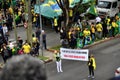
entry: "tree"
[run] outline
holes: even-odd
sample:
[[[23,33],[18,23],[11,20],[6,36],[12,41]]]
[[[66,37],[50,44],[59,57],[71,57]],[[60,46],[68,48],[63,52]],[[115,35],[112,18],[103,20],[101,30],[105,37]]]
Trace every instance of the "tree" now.
[[[81,4],[83,0],[79,0],[81,1],[74,6],[76,7],[70,8],[70,3],[69,5],[70,1],[71,0],[56,0],[56,1],[62,10],[63,11],[63,15],[65,19],[64,20],[64,25],[66,29],[67,32],[69,27],[68,26],[70,21],[69,16],[69,11],[71,8],[74,12],[73,15],[74,17],[74,14],[79,10],[77,9],[81,6],[79,5],[83,5]]]
[[[56,0],[56,1],[62,10],[63,12],[63,16],[65,17],[64,21],[64,25],[67,31],[67,27],[69,22],[69,12],[68,14],[69,8],[69,0]]]

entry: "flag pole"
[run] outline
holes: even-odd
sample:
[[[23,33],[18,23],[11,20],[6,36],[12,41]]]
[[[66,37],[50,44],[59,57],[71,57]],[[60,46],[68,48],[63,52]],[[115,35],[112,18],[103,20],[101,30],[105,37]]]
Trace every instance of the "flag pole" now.
[[[41,13],[40,8],[40,0],[38,0],[39,10],[39,14],[40,26],[41,34],[42,32],[42,21],[41,15],[40,11]],[[44,56],[43,53],[43,41],[42,34],[39,36],[41,36],[40,40],[41,38],[40,42],[41,44],[40,43],[41,47],[41,51],[43,57]]]

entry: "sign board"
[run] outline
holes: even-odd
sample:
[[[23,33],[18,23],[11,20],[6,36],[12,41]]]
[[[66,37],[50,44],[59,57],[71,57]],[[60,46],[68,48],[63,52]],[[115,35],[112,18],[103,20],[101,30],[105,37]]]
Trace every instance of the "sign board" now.
[[[88,61],[88,51],[89,53],[88,49],[72,49],[60,48],[61,58],[63,59],[74,60],[87,61]]]

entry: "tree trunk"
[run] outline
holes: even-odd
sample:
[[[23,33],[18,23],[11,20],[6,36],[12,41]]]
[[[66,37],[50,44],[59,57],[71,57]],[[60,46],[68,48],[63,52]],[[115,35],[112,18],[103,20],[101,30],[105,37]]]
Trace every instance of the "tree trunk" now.
[[[64,11],[63,10],[65,18],[64,23],[66,30],[67,32],[69,28],[68,29],[69,20],[69,16],[68,9],[66,7]]]

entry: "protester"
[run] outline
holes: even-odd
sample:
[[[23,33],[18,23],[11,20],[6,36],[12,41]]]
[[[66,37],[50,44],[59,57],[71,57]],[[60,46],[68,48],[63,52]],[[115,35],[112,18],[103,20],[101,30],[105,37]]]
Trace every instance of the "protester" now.
[[[6,22],[5,24],[4,22],[3,26],[2,30],[3,28],[3,33],[7,42],[8,42],[8,35],[9,37],[8,27],[6,26]]]
[[[114,18],[112,21],[112,26],[111,24],[112,28],[112,37],[115,37],[116,33],[116,28],[118,28],[118,26]]]
[[[23,48],[23,52],[26,54],[30,54],[31,48],[31,47],[27,42],[21,47]]]
[[[32,45],[34,46],[36,43],[38,39],[37,38],[34,33],[33,35],[32,33]]]
[[[75,31],[72,31],[71,36],[70,34],[71,38],[70,44],[72,49],[76,48],[77,43]]]
[[[96,39],[98,40],[102,39],[102,35],[103,27],[101,23],[99,22],[97,22],[96,25]]]
[[[102,23],[103,31],[102,29],[103,33],[102,31],[103,35],[102,37],[105,39],[106,39],[108,35],[107,24],[104,18],[102,22],[104,23]]]
[[[18,44],[17,44],[19,48],[22,48],[23,42],[22,38],[19,36],[18,39]]]
[[[90,30],[87,28],[85,28],[83,32],[84,37],[83,44],[84,45],[88,45],[91,40],[91,36],[90,36],[91,34]]]
[[[64,48],[68,48],[68,40],[66,39],[61,39],[60,43],[61,41],[61,46]]]
[[[67,39],[67,35],[66,32],[65,27],[62,27],[60,30],[60,39]]]
[[[89,57],[88,65],[89,71],[89,76],[87,77],[91,77],[94,78],[94,71],[96,68],[96,64],[94,56],[91,54]]]
[[[58,27],[58,22],[57,17],[54,17],[54,28],[57,34],[59,32]]]
[[[40,43],[40,39],[41,31],[39,27],[36,29],[35,35],[36,33],[36,39],[37,37]]]
[[[54,53],[56,61],[57,68],[57,72],[63,72],[61,62],[61,58],[60,53],[56,50],[55,49]]]
[[[11,49],[8,48],[6,44],[3,44],[1,47],[0,53],[4,61],[5,64],[6,62],[9,58],[11,58],[12,54],[12,53]]]
[[[44,49],[47,49],[46,38],[46,34],[44,30],[42,30],[42,40]]]
[[[91,23],[91,30],[90,28],[91,34],[92,42],[96,41],[95,40],[95,24],[93,23]]]
[[[118,26],[118,31],[117,31],[120,35],[120,17],[116,22]]]
[[[101,20],[100,16],[97,16],[95,20],[96,20],[96,23],[101,22],[102,18]]]
[[[10,59],[6,64],[1,71],[0,78],[0,80],[47,80],[45,66],[43,61],[28,55],[18,55],[20,56],[15,56]]]
[[[81,29],[82,29],[82,25],[80,19],[78,19],[77,24],[80,28]]]

